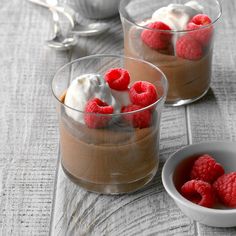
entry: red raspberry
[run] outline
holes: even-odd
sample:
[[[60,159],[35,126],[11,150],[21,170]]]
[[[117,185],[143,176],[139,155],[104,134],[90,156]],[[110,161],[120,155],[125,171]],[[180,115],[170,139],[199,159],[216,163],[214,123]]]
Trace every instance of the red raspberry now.
[[[191,180],[187,182],[181,187],[181,192],[184,197],[190,201],[204,207],[212,208],[215,202],[214,192],[212,187],[209,183],[199,180]]]
[[[124,119],[135,128],[145,128],[150,126],[151,122],[151,112],[148,110],[144,110],[131,114],[124,114]],[[124,107],[122,107],[121,111],[122,113],[135,111],[140,109],[144,107],[141,106],[132,104]]]
[[[97,98],[95,98],[88,101],[85,107],[85,112],[90,113],[108,114],[112,114],[113,112],[113,107],[108,105],[108,104]],[[97,114],[85,114],[84,118],[86,125],[90,128],[102,128],[108,125],[109,121],[110,121],[111,117],[107,116],[100,116]]]
[[[145,107],[157,101],[158,97],[156,89],[154,85],[146,81],[136,81],[131,87],[129,91],[129,93],[130,99],[133,104],[139,105],[143,107]]]
[[[130,82],[130,76],[127,70],[120,68],[114,68],[109,70],[108,70],[105,75],[105,80],[109,85],[109,87],[115,90],[125,90],[127,89]]]
[[[184,35],[177,40],[176,45],[176,51],[178,56],[182,58],[192,60],[196,60],[200,59],[203,55],[203,52],[201,44],[193,38],[187,35]]]
[[[206,26],[212,23],[211,19],[206,15],[202,14],[197,14],[199,15],[195,15],[188,24],[187,26],[187,30],[195,30],[197,31],[189,32],[189,36],[190,35],[204,46],[206,46],[209,42],[211,39],[213,32],[213,28],[214,27],[210,26],[206,28],[200,29],[202,26]]]
[[[207,15],[203,14],[198,14],[196,15],[192,18],[190,22],[192,22],[197,25],[200,26],[205,26],[211,24],[212,21],[211,20]]]
[[[195,161],[190,174],[190,178],[193,179],[197,179],[202,180],[211,184],[212,183],[220,176],[224,174],[224,170],[221,164],[217,163],[214,158],[207,154],[206,154],[202,156],[201,156]]]
[[[236,172],[230,172],[232,173],[222,175],[213,183],[213,187],[218,197],[221,201],[223,203],[227,206],[232,207],[236,207]]]
[[[162,22],[156,21],[158,22],[154,22],[147,25],[148,29],[143,30],[141,34],[141,38],[145,44],[151,48],[156,49],[167,49],[171,41],[172,36],[171,35],[169,32],[162,32],[166,30],[171,30],[171,28],[169,26]]]

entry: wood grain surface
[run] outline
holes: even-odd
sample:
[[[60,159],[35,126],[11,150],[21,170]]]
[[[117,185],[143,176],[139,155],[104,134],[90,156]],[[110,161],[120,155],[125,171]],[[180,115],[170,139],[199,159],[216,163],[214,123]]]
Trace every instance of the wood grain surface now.
[[[1,75],[0,98],[2,103],[0,107],[0,126],[1,130],[0,151],[0,235],[6,236],[11,235],[48,235],[49,231],[51,215],[51,210],[56,172],[58,145],[58,140],[57,119],[50,87],[50,82],[55,72],[60,66],[69,61],[70,57],[67,53],[58,53],[44,46],[44,40],[50,37],[51,33],[50,15],[43,8],[36,8],[26,1],[10,0],[1,0],[0,15],[0,67]]]
[[[106,33],[100,36],[92,38],[79,38],[78,46],[74,50],[67,52],[57,52],[44,46],[44,41],[52,36],[51,16],[45,9],[32,5],[26,1],[10,0],[1,0],[0,15],[0,65],[1,77],[0,96],[2,103],[0,110],[1,114],[0,119],[1,136],[0,143],[0,235],[63,235],[110,235],[114,236],[127,235],[207,235],[221,236],[236,235],[236,228],[215,228],[202,225],[192,221],[183,214],[164,190],[161,180],[161,169],[166,159],[179,148],[188,144],[212,140],[229,140],[236,141],[236,48],[235,40],[236,28],[236,1],[222,0],[223,10],[223,15],[218,28],[218,35],[216,39],[213,66],[213,75],[211,89],[203,99],[189,106],[176,108],[165,107],[162,115],[161,128],[161,160],[160,169],[152,182],[134,194],[111,196],[89,193],[68,180],[64,174],[59,164],[59,139],[57,117],[50,87],[51,79],[59,67],[72,59],[96,53],[123,53],[123,41],[122,30],[119,18],[108,20],[111,24],[111,29]]]

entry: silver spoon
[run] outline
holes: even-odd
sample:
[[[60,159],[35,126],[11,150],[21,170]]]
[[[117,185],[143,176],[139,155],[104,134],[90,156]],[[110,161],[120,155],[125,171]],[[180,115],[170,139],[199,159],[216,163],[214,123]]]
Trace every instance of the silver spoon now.
[[[67,17],[71,24],[72,28],[71,32],[74,34],[81,36],[93,36],[98,35],[107,31],[110,27],[108,23],[96,22],[98,23],[91,23],[87,25],[82,25],[77,22],[76,17],[76,13],[72,8],[67,5],[60,6],[56,4],[56,1],[46,0],[27,0],[38,5],[48,8],[52,8],[61,13]]]
[[[68,50],[75,46],[78,42],[77,38],[73,35],[69,35],[66,37],[65,37],[62,35],[60,26],[59,21],[59,17],[57,11],[56,12],[55,9],[48,8],[51,12],[53,17],[54,29],[54,36],[51,40],[47,40],[46,43],[49,47],[59,50]]]

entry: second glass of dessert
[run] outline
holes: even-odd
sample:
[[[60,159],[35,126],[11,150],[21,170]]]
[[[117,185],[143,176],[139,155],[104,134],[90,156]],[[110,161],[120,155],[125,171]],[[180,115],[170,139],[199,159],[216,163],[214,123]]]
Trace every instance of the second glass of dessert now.
[[[166,103],[173,106],[177,106],[187,104],[196,101],[206,94],[210,86],[214,35],[215,35],[215,25],[221,14],[221,8],[220,3],[216,0],[198,0],[194,1],[178,0],[122,0],[120,7],[120,13],[124,34],[124,50],[126,56],[140,58],[156,65],[164,72],[167,77],[169,84],[169,88]],[[145,74],[140,68],[139,72]]]
[[[159,156],[159,140],[161,112],[167,93],[167,80],[162,72],[155,66],[143,60],[111,55],[94,55],[73,61],[60,69],[53,78],[52,89],[57,102],[57,109],[59,116],[61,163],[64,171],[70,179],[86,189],[91,191],[112,194],[125,193],[138,189],[150,181],[154,176],[158,168]],[[139,69],[144,70],[145,74],[138,73]]]

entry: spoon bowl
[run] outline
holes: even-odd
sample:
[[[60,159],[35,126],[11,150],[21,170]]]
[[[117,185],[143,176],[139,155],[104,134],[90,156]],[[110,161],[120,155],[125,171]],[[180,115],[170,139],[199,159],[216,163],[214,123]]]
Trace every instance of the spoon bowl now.
[[[47,46],[58,50],[63,51],[68,50],[75,46],[77,44],[77,40],[72,36],[68,36],[68,38],[60,37],[57,36],[51,39],[46,41]]]

